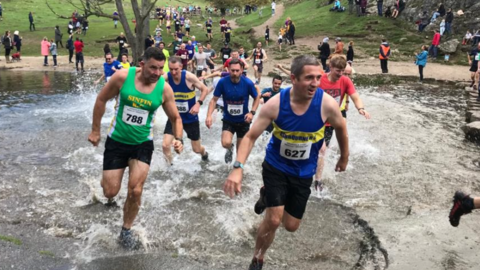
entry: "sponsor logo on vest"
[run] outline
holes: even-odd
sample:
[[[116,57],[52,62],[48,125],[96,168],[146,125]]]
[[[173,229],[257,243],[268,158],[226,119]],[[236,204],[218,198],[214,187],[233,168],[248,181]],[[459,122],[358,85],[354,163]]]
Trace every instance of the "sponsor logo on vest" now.
[[[133,102],[133,107],[144,107],[145,105],[150,106],[152,106],[152,101],[143,99],[141,98],[129,95],[128,98],[128,100]]]

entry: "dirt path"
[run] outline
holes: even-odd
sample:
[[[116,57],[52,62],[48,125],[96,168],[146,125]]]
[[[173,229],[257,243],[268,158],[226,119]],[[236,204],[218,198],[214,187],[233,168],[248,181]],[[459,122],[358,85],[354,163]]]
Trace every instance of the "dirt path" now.
[[[277,38],[277,35],[272,35],[274,31],[272,25],[283,15],[284,11],[284,5],[279,3],[276,7],[274,16],[272,16],[271,15],[271,8],[265,8],[263,12],[265,13],[264,16],[271,16],[264,24],[254,27],[253,28],[254,32],[253,33],[255,37],[255,38],[259,38],[263,37],[265,33],[265,29],[267,25],[271,28],[270,35],[272,38],[270,39],[274,41],[273,37]]]

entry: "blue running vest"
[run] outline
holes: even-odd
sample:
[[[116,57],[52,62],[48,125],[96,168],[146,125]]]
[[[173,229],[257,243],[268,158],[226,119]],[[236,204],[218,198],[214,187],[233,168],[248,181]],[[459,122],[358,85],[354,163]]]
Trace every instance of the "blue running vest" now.
[[[198,122],[198,115],[193,115],[189,113],[190,109],[195,105],[196,99],[195,90],[189,89],[186,83],[186,72],[187,71],[183,70],[181,76],[180,84],[176,85],[170,72],[168,74],[168,82],[172,88],[174,93],[176,105],[182,119],[182,123],[186,124],[196,122]]]
[[[272,166],[288,175],[301,178],[309,178],[313,176],[316,171],[319,152],[323,144],[325,124],[322,119],[321,114],[321,108],[324,91],[318,87],[307,111],[301,116],[296,115],[293,111],[290,104],[290,95],[291,87],[280,92],[280,102],[279,113],[276,120],[273,123],[274,129],[270,140],[267,146],[265,160]]]

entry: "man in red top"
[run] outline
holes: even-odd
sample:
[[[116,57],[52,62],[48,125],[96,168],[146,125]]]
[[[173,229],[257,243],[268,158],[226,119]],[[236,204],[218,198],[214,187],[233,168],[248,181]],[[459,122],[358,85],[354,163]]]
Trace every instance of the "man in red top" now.
[[[79,39],[77,36],[75,43],[74,41],[74,45],[76,56],[76,68],[77,72],[79,71],[78,66],[79,62],[81,65],[81,70],[83,73],[84,69],[84,63],[83,48],[84,46],[83,41],[79,40]]]
[[[432,41],[432,43],[429,49],[429,56],[434,58],[435,60],[437,57],[438,47],[439,45],[441,36],[438,30],[434,30],[434,35]]]
[[[235,50],[231,52],[231,57],[225,61],[224,66],[223,66],[226,71],[229,72],[229,64],[232,59],[239,59],[240,61],[244,63],[244,74],[246,77],[246,70],[248,69],[248,65],[244,59],[239,58],[239,52]]]
[[[224,16],[223,18],[222,16],[222,18],[219,23],[220,25],[220,30],[222,34],[222,38],[225,38],[225,33],[227,25],[227,21]]]
[[[364,109],[364,105],[351,80],[343,74],[347,65],[345,57],[340,55],[332,57],[329,63],[330,71],[321,77],[319,87],[336,100],[340,108],[345,98],[350,98],[353,102],[359,113],[369,120],[370,116],[369,113]],[[321,178],[324,164],[324,157],[326,152],[326,148],[329,144],[333,134],[333,127],[328,123],[326,122],[324,134],[324,144],[320,152],[317,169],[315,176],[315,188],[321,190],[322,188]],[[345,109],[342,113],[343,117],[346,117]]]
[[[180,45],[180,49],[178,50],[177,51],[175,55],[180,57],[182,60],[183,70],[187,70],[188,62],[189,58],[188,56],[188,52],[185,47],[186,47],[185,43],[183,43]]]

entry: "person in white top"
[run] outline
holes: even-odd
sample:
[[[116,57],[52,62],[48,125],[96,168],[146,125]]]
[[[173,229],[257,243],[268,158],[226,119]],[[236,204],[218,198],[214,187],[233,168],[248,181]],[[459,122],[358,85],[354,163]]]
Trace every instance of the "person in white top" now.
[[[275,0],[272,0],[271,6],[272,10],[272,16],[276,15],[275,14],[275,10],[276,6]]]

